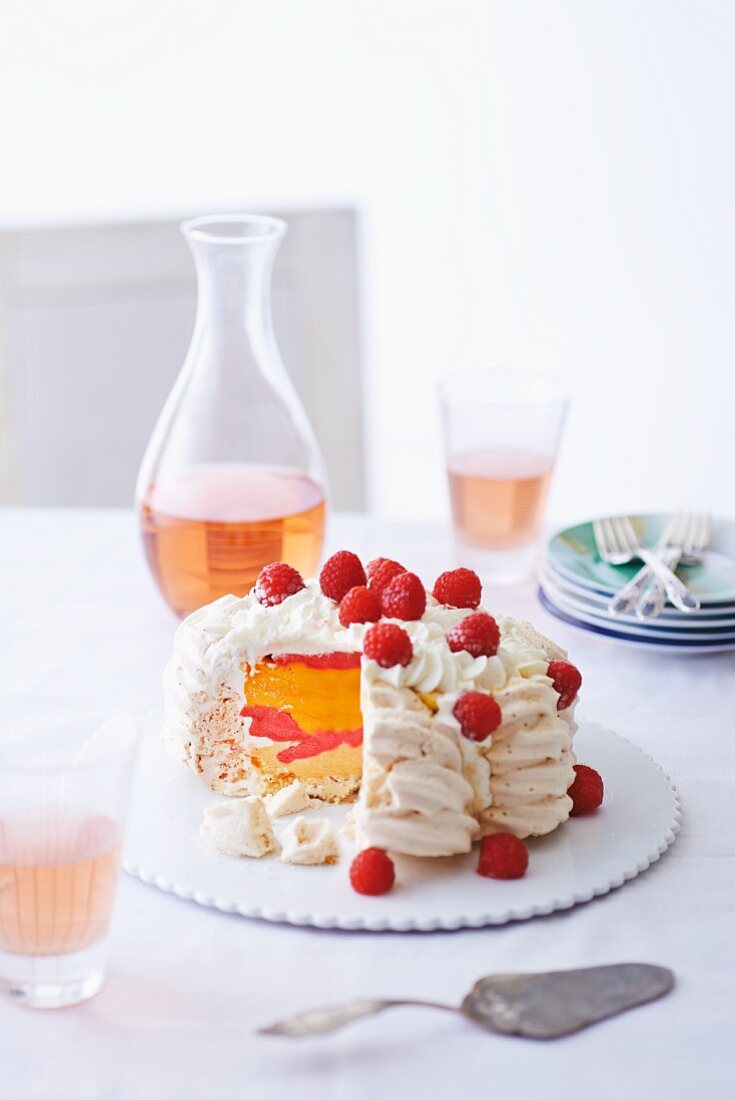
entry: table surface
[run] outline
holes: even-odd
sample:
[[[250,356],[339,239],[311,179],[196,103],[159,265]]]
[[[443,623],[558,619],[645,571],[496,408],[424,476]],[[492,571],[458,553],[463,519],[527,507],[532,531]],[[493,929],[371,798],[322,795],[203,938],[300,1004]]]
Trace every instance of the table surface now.
[[[41,1015],[0,1002],[0,1096],[9,1100],[159,1100],[252,1095],[287,1098],[462,1097],[478,1089],[504,1097],[617,1097],[623,1087],[630,1097],[731,1097],[735,1067],[730,1033],[734,1010],[735,816],[732,709],[735,663],[732,655],[688,656],[644,653],[574,631],[545,614],[530,587],[485,593],[489,609],[531,619],[568,649],[585,676],[581,713],[616,730],[656,757],[678,785],[684,805],[684,825],[676,845],[655,867],[618,891],[567,912],[496,928],[432,934],[346,933],[277,926],[210,911],[124,878],[113,925],[111,966],[106,987],[92,1003]],[[0,510],[0,579],[3,619],[0,676],[4,720],[21,713],[142,711],[161,704],[160,678],[176,622],[159,599],[143,563],[133,517],[128,511]],[[679,982],[672,996],[560,1042],[545,1044],[488,1036],[463,1019],[415,1009],[396,1010],[326,1038],[290,1041],[257,1037],[254,1027],[288,1013],[359,996],[410,996],[457,1002],[477,977],[491,972],[552,969],[627,960],[648,961],[672,966]],[[336,516],[331,523],[330,546],[348,545],[366,556],[392,555],[408,563],[428,580],[452,561],[448,535],[441,526],[385,523],[363,516]]]

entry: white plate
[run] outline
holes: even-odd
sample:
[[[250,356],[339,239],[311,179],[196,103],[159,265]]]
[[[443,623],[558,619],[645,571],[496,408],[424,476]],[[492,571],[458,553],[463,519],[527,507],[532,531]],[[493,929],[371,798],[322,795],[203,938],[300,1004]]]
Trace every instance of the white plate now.
[[[735,619],[730,623],[705,624],[695,621],[662,621],[658,618],[646,623],[636,619],[634,615],[615,615],[596,605],[592,605],[577,597],[571,596],[546,573],[541,574],[540,583],[544,592],[555,605],[582,621],[612,627],[629,635],[677,641],[704,642],[709,644],[735,642]]]
[[[168,760],[159,740],[161,718],[150,715],[141,720],[145,729],[124,862],[125,871],[159,888],[208,907],[276,922],[351,930],[428,931],[499,924],[572,907],[618,887],[650,866],[673,842],[680,825],[680,807],[675,787],[653,760],[616,734],[589,723],[583,725],[574,741],[578,759],[597,768],[605,780],[606,796],[603,808],[594,815],[572,819],[548,837],[529,842],[530,866],[524,879],[500,882],[476,875],[477,851],[443,860],[396,858],[397,885],[389,895],[372,898],[357,895],[349,885],[348,871],[353,847],[341,838],[341,861],[330,867],[294,867],[269,856],[260,860],[232,859],[209,849],[196,839],[203,809],[217,799],[192,773]],[[330,817],[337,828],[344,820],[346,807],[330,807],[315,813]],[[288,818],[275,822],[278,831],[288,824]]]
[[[686,627],[707,630],[723,627],[735,627],[735,606],[719,605],[714,609],[705,607],[694,613],[684,613],[667,604],[655,621],[663,626],[675,628],[682,625]],[[588,609],[607,615],[611,596],[600,593],[588,588],[576,586],[555,570],[552,563],[546,560],[539,570],[539,578],[545,587],[551,586],[572,601],[577,602]],[[626,617],[635,621],[634,615]],[[619,621],[625,621],[625,615]]]

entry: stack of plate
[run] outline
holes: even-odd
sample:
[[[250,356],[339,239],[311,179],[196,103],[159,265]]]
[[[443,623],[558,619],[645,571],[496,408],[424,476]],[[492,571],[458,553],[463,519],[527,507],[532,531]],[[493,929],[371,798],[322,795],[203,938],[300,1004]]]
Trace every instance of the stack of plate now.
[[[625,566],[613,566],[601,561],[596,549],[591,521],[558,532],[550,541],[540,575],[539,599],[549,612],[572,626],[651,649],[682,652],[711,652],[735,649],[735,522],[713,521],[711,546],[701,565],[679,568],[679,576],[701,600],[700,612],[685,614],[668,604],[658,618],[647,622],[638,621],[633,612],[618,617],[607,610],[610,599],[643,564],[637,561]],[[636,517],[635,523],[644,545],[653,546],[669,517],[661,514]]]

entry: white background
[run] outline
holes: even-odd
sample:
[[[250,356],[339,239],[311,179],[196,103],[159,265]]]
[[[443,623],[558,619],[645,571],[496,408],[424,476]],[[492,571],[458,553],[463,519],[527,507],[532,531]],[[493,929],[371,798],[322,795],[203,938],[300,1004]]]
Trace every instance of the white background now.
[[[697,501],[732,515],[735,290],[732,122],[735,80],[735,6],[725,2],[455,0],[345,0],[341,3],[234,0],[31,0],[0,6],[0,222],[6,227],[169,214],[195,209],[351,203],[362,211],[369,502],[385,515],[433,516],[446,508],[432,385],[441,372],[458,367],[523,364],[571,371],[576,396],[551,506],[560,519],[613,508],[664,507]]]

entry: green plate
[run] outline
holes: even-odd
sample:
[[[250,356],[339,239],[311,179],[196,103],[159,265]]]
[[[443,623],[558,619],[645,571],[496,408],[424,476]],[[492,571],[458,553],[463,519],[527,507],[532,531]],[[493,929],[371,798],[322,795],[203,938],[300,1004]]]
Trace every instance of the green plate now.
[[[578,587],[595,591],[611,597],[642,566],[638,560],[622,566],[613,566],[601,560],[595,546],[592,520],[558,532],[550,541],[547,552],[549,561],[559,574]],[[735,521],[718,520],[713,522],[711,547],[701,565],[680,567],[679,573],[682,579],[699,597],[703,604],[722,604],[735,603]],[[633,523],[644,545],[653,547],[670,516],[663,514],[633,516]]]

